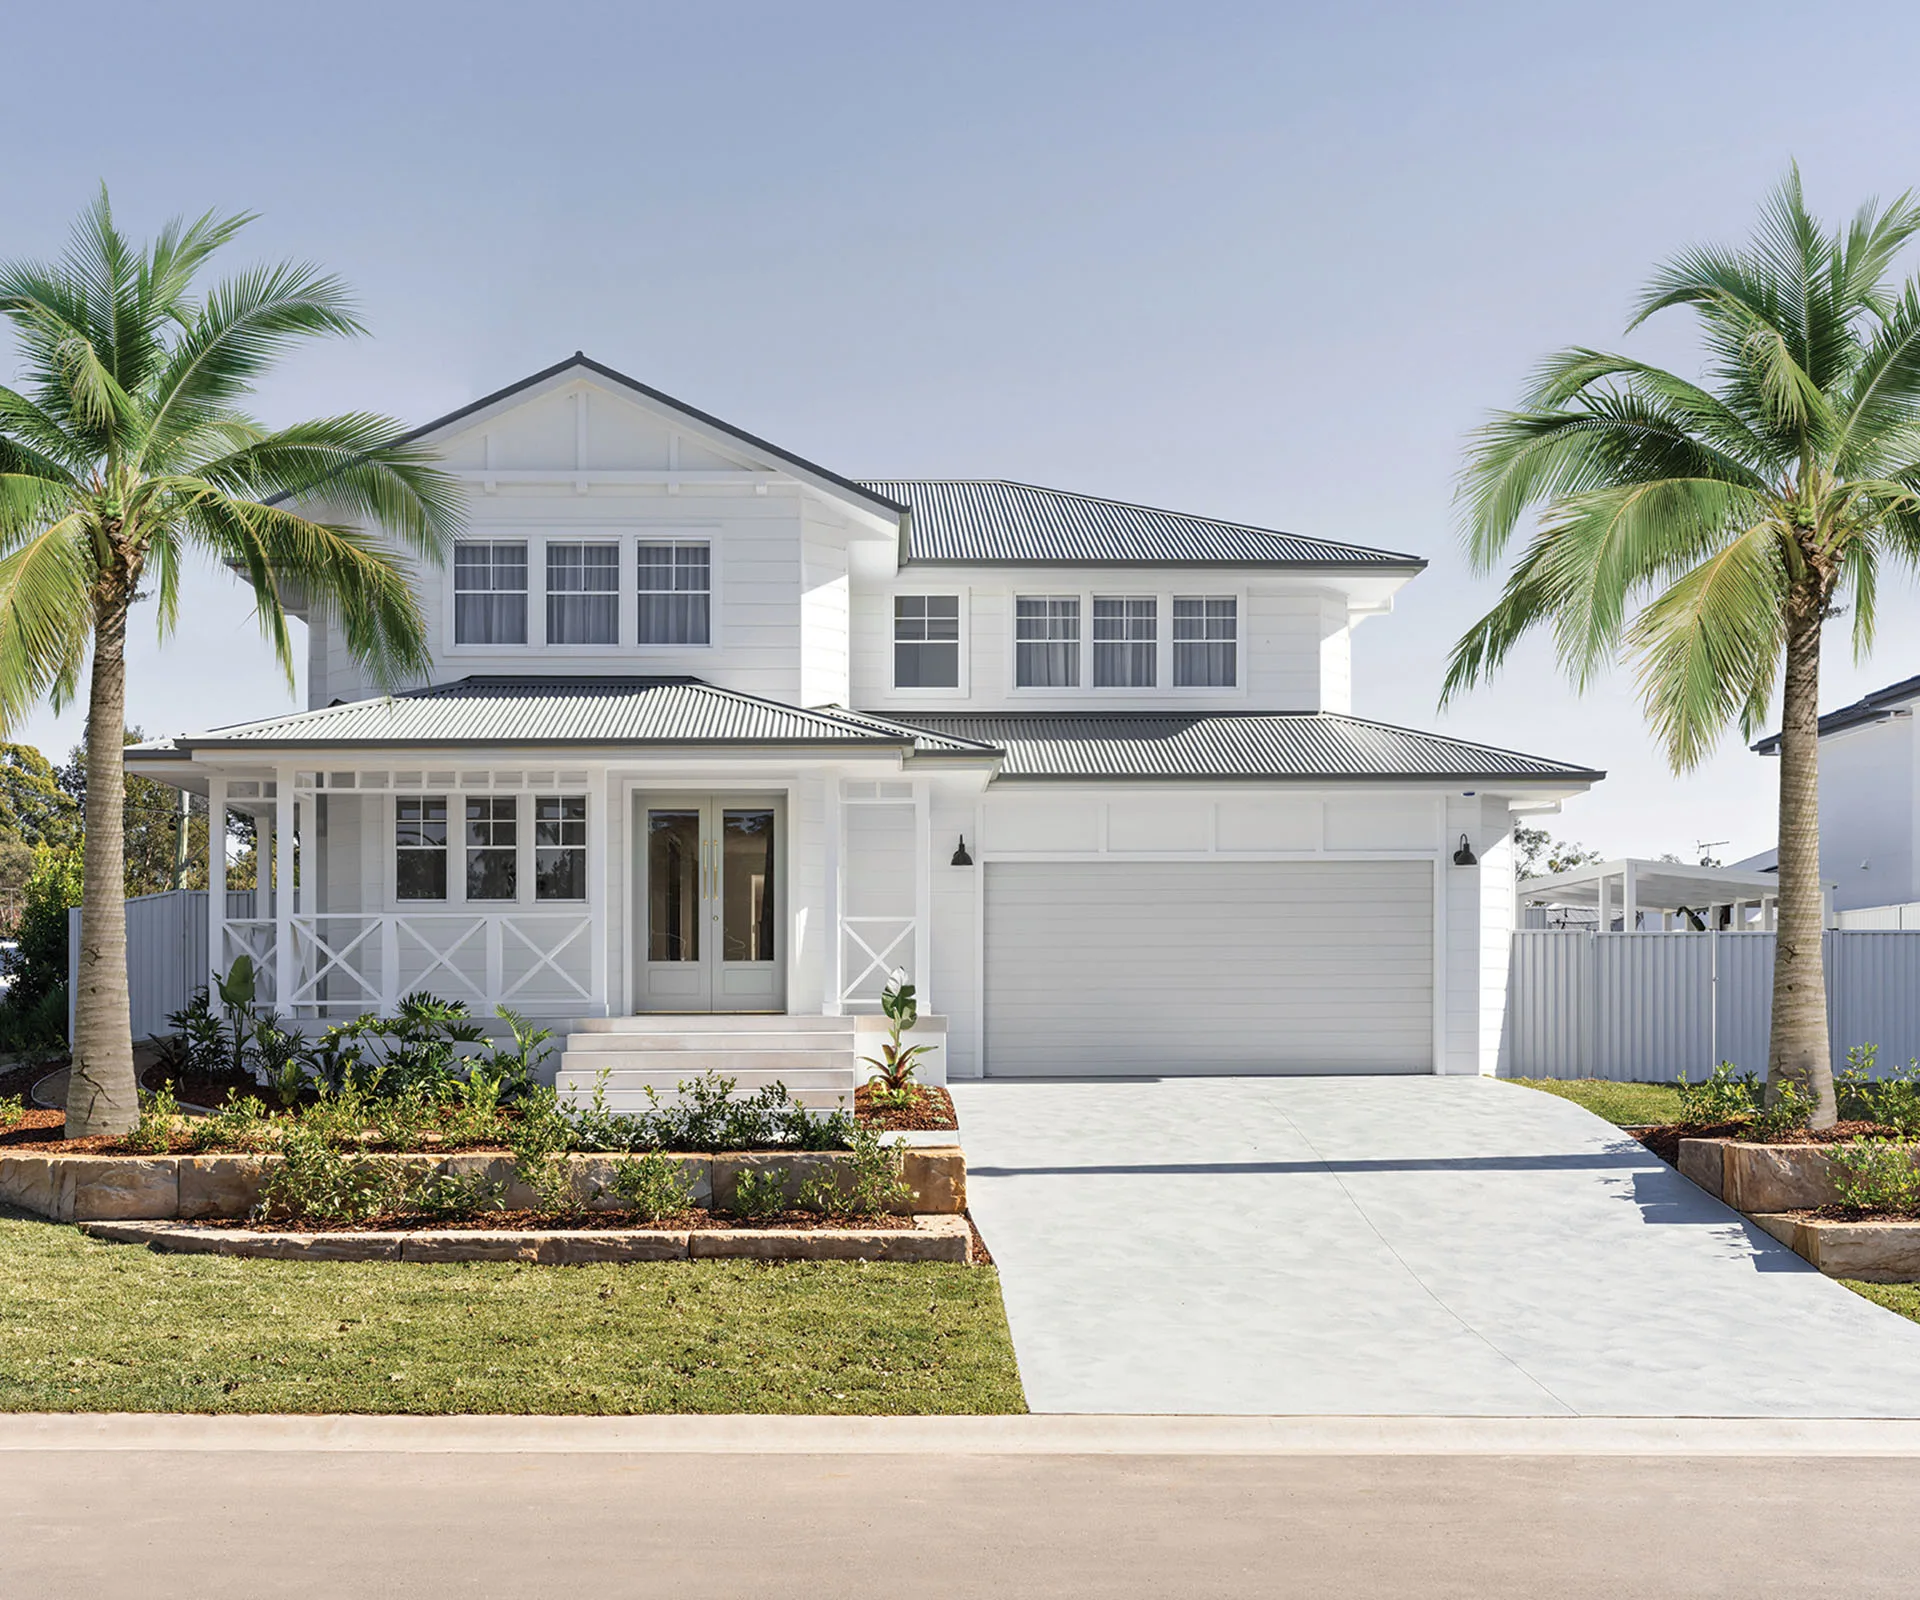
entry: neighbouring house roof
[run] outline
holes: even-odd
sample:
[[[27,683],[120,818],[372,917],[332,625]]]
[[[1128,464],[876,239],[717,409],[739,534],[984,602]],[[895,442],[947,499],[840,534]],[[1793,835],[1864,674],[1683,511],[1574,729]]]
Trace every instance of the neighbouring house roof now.
[[[1914,676],[1879,689],[1857,701],[1820,717],[1817,730],[1823,736],[1851,728],[1889,719],[1901,708],[1920,697],[1920,676]],[[1765,755],[1778,754],[1780,736],[1777,732],[1750,746],[1755,752]]]
[[[186,755],[204,749],[445,747],[449,746],[810,745],[888,746],[944,755],[994,755],[992,748],[866,714],[832,709],[806,709],[722,688],[688,677],[571,677],[486,676],[256,721],[134,747],[132,753],[151,756]]]
[[[1422,558],[1005,480],[865,480],[865,486],[887,500],[909,507],[908,564],[1150,566],[1155,565],[1297,567],[1419,571],[1426,564]]]
[[[913,715],[912,725],[946,737],[1001,748],[1006,754],[999,776],[1006,779],[1117,779],[1550,780],[1587,784],[1603,778],[1603,772],[1507,750],[1331,713],[1095,713]]]

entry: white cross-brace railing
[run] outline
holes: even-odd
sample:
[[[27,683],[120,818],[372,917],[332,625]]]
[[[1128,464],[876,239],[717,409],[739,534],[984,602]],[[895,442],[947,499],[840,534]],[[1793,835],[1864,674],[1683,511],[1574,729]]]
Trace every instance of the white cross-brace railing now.
[[[913,914],[901,916],[848,916],[841,919],[842,933],[866,959],[866,965],[842,988],[841,1001],[873,998],[860,994],[861,986],[876,973],[884,979],[894,968],[905,964],[894,959],[896,952],[914,936],[918,920]],[[871,931],[871,939],[862,931],[863,927]]]

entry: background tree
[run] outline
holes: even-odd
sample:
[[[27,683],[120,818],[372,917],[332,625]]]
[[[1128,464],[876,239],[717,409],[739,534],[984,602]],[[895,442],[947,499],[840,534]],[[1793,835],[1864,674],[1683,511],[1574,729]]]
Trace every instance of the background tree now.
[[[1537,526],[1507,580],[1501,600],[1454,648],[1444,698],[1487,676],[1532,629],[1548,630],[1561,665],[1580,689],[1621,655],[1632,659],[1647,716],[1676,771],[1701,761],[1733,721],[1751,738],[1781,691],[1779,889],[1768,1095],[1790,1080],[1816,1096],[1816,1126],[1835,1120],[1821,946],[1817,725],[1822,624],[1850,605],[1855,653],[1870,649],[1881,565],[1920,559],[1920,281],[1894,281],[1895,260],[1920,226],[1920,208],[1909,198],[1862,208],[1849,225],[1829,231],[1807,212],[1797,168],[1768,202],[1746,247],[1694,247],[1656,272],[1628,328],[1670,307],[1690,308],[1707,360],[1701,383],[1621,355],[1577,347],[1549,358],[1518,410],[1497,414],[1476,434],[1462,478],[1466,544],[1475,566],[1488,571],[1504,557],[1524,514],[1538,510]]]
[[[1515,827],[1514,836],[1516,878],[1521,879],[1556,874],[1604,859],[1601,852],[1581,844],[1553,839],[1548,829],[1529,827],[1522,824]]]
[[[259,624],[293,683],[294,656],[285,603],[292,586],[336,617],[349,650],[384,685],[426,667],[424,635],[406,554],[439,561],[458,516],[455,484],[387,418],[355,413],[268,429],[241,410],[257,378],[296,340],[359,333],[343,284],[307,265],[250,268],[201,292],[195,278],[250,218],[206,216],[165,226],[149,246],[137,247],[115,225],[105,191],[78,223],[62,260],[0,265],[0,311],[14,332],[19,387],[0,387],[0,727],[13,726],[42,700],[74,697],[88,665],[84,918],[67,1124],[71,1136],[126,1131],[138,1118],[125,964],[124,733],[126,628],[136,601],[150,594],[162,637],[176,625],[181,571],[193,559],[238,571],[252,592]],[[331,522],[301,515],[287,501],[323,485]]]

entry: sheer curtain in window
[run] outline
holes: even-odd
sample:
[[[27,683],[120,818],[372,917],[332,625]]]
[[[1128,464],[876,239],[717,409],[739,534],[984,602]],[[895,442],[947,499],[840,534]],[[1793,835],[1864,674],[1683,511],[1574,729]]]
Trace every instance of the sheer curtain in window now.
[[[1080,680],[1080,610],[1078,597],[1042,596],[1020,596],[1016,598],[1016,684],[1022,687],[1076,687]]]
[[[1176,687],[1234,687],[1236,682],[1237,606],[1235,597],[1176,597],[1173,602],[1174,683]]]
[[[454,584],[456,644],[523,645],[527,642],[527,544],[523,541],[458,541],[455,548]]]
[[[547,643],[561,645],[609,645],[618,643],[619,547],[610,543],[548,543],[546,550],[546,605]]]
[[[1094,597],[1093,602],[1093,680],[1096,687],[1153,687],[1156,681],[1157,603],[1153,597]]]
[[[709,545],[680,543],[642,543],[638,548],[638,643],[706,645],[710,639],[711,567]]]

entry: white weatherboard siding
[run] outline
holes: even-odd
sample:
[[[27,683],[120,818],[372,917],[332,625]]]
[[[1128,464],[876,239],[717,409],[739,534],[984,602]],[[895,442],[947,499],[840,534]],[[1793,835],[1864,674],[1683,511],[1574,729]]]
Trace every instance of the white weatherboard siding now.
[[[1328,861],[1313,862],[1100,862],[992,863],[986,868],[987,1072],[991,1077],[1259,1072],[1272,1073],[1431,1072],[1434,1052],[1433,866],[1427,861]]]

